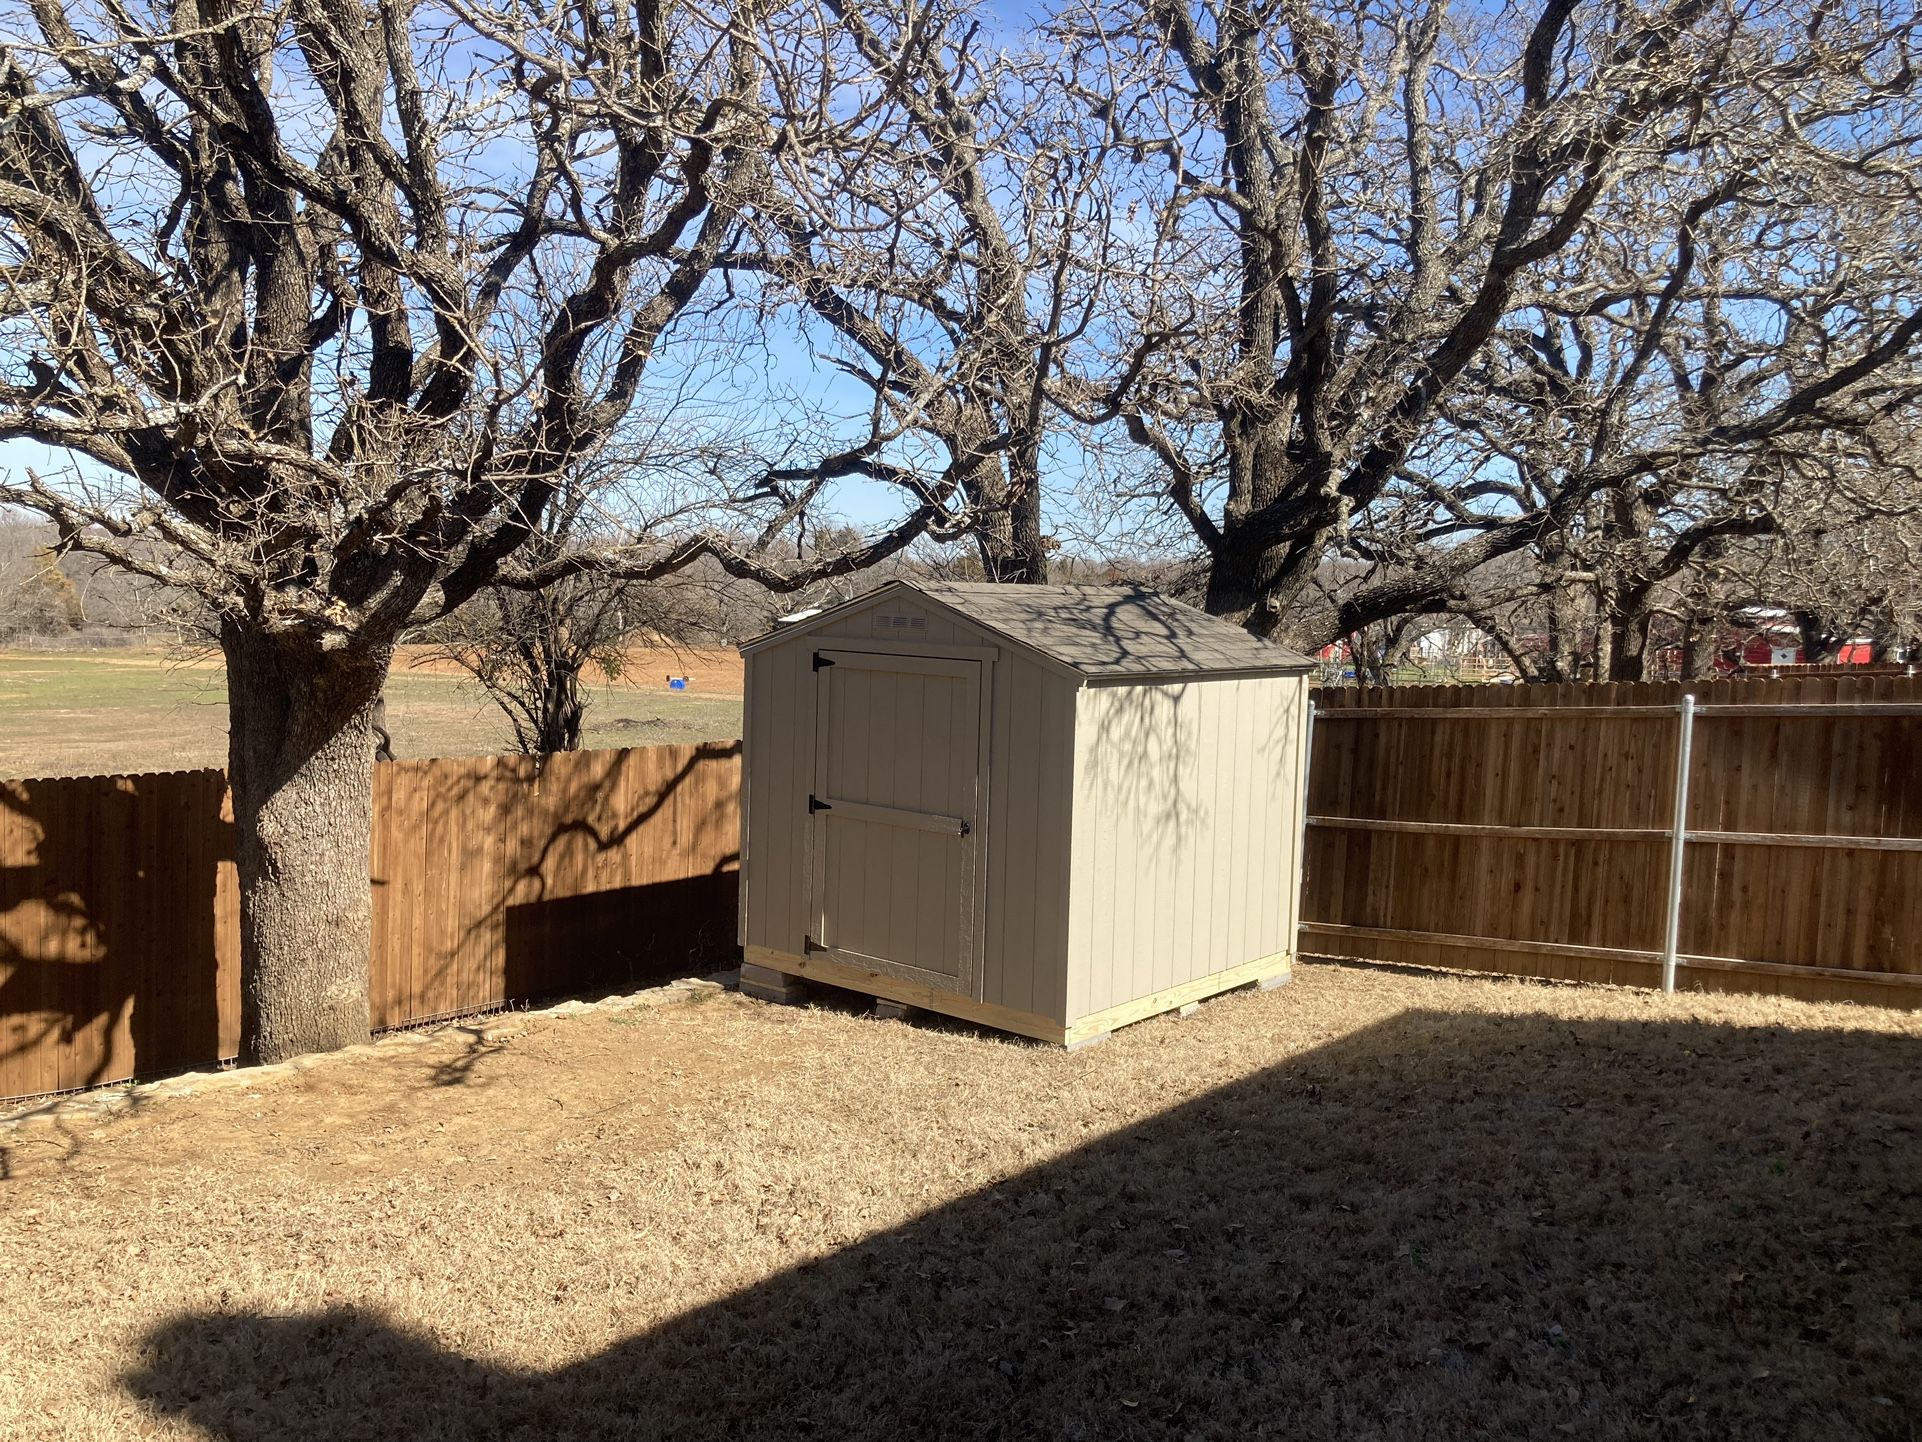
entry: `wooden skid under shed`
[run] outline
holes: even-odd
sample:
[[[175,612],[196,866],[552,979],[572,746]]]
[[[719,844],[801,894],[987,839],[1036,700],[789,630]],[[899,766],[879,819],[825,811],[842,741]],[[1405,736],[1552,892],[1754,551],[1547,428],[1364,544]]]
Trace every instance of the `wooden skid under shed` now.
[[[803,956],[750,945],[743,951],[746,964],[811,980],[1045,1042],[1068,1045],[1252,984],[1275,984],[1292,974],[1293,953],[1276,954],[1084,1016],[1066,1026],[1049,1018],[969,998],[897,976],[880,973],[819,954]]]

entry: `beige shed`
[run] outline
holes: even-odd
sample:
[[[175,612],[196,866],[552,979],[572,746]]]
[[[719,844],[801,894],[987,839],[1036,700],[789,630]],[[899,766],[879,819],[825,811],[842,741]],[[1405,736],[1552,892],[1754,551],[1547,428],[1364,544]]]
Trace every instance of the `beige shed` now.
[[[745,767],[740,930],[745,991],[787,1000],[808,979],[1070,1046],[1240,985],[1287,980],[1297,932],[1308,660],[1207,614],[1139,587],[973,585],[918,580],[891,583],[842,605],[791,620],[745,646]]]

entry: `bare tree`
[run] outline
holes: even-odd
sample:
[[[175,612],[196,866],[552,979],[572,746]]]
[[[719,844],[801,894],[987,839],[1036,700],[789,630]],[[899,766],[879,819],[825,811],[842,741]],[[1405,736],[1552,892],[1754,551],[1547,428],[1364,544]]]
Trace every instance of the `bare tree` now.
[[[0,640],[14,640],[31,636],[56,636],[78,629],[86,620],[82,598],[71,577],[61,568],[60,559],[47,545],[38,544],[14,557],[0,555]]]
[[[1732,557],[1801,555],[1807,537],[1901,533],[1919,501],[1913,415],[1922,394],[1922,357],[1913,346],[1877,354],[1863,340],[1910,311],[1922,124],[1903,125],[1885,93],[1841,113],[1902,162],[1867,166],[1782,134],[1716,179],[1692,164],[1664,174],[1665,191],[1698,191],[1673,235],[1645,222],[1653,207],[1634,190],[1597,212],[1598,226],[1563,257],[1530,306],[1509,319],[1442,409],[1451,478],[1407,468],[1350,538],[1356,550],[1396,564],[1439,608],[1497,618],[1490,592],[1524,604],[1506,611],[1537,626],[1546,679],[1643,679],[1654,638],[1700,653],[1695,639],[1727,623],[1731,606],[1755,604],[1755,576],[1733,586]],[[1516,539],[1526,568],[1505,568],[1502,587],[1459,584],[1461,555],[1485,537]],[[1344,609],[1351,618],[1369,601],[1365,590]],[[1758,538],[1785,538],[1787,546],[1745,545]]]
[[[0,484],[0,499],[52,517],[65,544],[202,597],[217,617],[230,685],[230,757],[242,902],[243,1050],[263,1060],[341,1044],[367,1034],[369,720],[402,628],[451,611],[492,584],[531,591],[598,568],[642,580],[708,558],[730,571],[793,587],[811,574],[764,567],[719,529],[691,529],[670,544],[616,542],[532,560],[521,554],[571,467],[617,432],[675,323],[690,316],[782,130],[767,108],[763,51],[773,20],[750,0],[706,11],[649,4],[540,10],[514,3],[295,0],[287,7],[181,0],[153,9],[32,0],[8,12],[0,58],[1,433],[75,451],[94,467],[82,480]],[[932,492],[862,552],[824,560],[815,573],[849,569],[906,544],[942,514]]]
[[[1343,599],[1335,635],[1445,600],[1475,568],[1569,517],[1593,491],[1667,459],[1658,449],[1577,467],[1549,499],[1476,506],[1500,480],[1471,467],[1447,434],[1450,401],[1477,388],[1477,369],[1528,316],[1567,316],[1559,262],[1625,218],[1646,254],[1688,243],[1691,222],[1739,182],[1748,159],[1771,143],[1783,165],[1819,159],[1823,177],[1888,169],[1914,173],[1907,104],[1915,86],[1913,10],[1869,4],[1808,16],[1799,5],[1706,0],[1594,8],[1542,0],[1522,12],[1450,5],[1156,0],[1140,8],[1089,1],[1060,20],[1084,67],[1106,76],[1089,110],[1135,160],[1141,205],[1152,213],[1112,336],[1110,382],[1066,401],[1091,424],[1119,426],[1158,463],[1163,492],[1210,559],[1207,605],[1265,635],[1277,629],[1329,554],[1344,550],[1380,507],[1397,508],[1422,548],[1404,546],[1373,584]],[[1712,450],[1731,451],[1855,398],[1871,375],[1922,339],[1922,315],[1906,295],[1815,318],[1824,365],[1812,374],[1788,366],[1752,395],[1758,408],[1707,427]],[[1662,306],[1662,278],[1649,276],[1635,298]],[[1671,253],[1677,276],[1693,274],[1693,259]],[[1615,377],[1632,382],[1646,357]],[[1397,506],[1402,487],[1421,504]]]
[[[773,185],[754,213],[760,249],[732,256],[729,263],[767,276],[770,303],[797,303],[826,337],[834,366],[872,398],[864,432],[769,477],[801,498],[850,475],[894,483],[929,473],[958,488],[968,504],[982,572],[997,581],[1045,582],[1050,550],[1043,518],[1044,446],[1051,418],[1046,391],[1067,349],[1093,322],[1109,235],[1103,156],[1059,120],[1060,68],[1033,55],[1006,55],[983,38],[981,19],[948,0],[825,0],[842,42],[828,69],[797,80],[811,114],[854,117],[843,125],[818,124],[833,143],[781,148],[773,156]]]
[[[580,748],[593,673],[610,682],[623,677],[634,640],[675,641],[695,634],[706,618],[706,581],[687,568],[668,576],[633,581],[592,569],[563,577],[537,590],[498,583],[419,633],[428,657],[450,661],[468,671],[507,719],[519,751],[536,756]],[[670,401],[650,409],[650,427],[638,442],[610,445],[589,463],[574,467],[538,516],[534,534],[519,550],[520,565],[540,567],[596,545],[631,545],[633,536],[670,533],[690,509],[703,510],[703,489],[689,471],[730,468],[745,458],[726,455],[725,416],[714,431],[673,414],[679,407]],[[856,533],[840,549],[857,550],[867,539]]]

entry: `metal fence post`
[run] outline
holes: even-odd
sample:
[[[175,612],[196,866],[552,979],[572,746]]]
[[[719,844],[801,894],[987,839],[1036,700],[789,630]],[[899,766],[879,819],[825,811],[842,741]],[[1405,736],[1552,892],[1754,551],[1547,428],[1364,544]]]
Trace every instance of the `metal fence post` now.
[[[1685,695],[1681,702],[1674,796],[1674,812],[1671,833],[1671,852],[1662,979],[1663,991],[1671,993],[1676,989],[1676,979],[1685,853],[1687,838],[1689,780],[1696,701],[1693,695]]]

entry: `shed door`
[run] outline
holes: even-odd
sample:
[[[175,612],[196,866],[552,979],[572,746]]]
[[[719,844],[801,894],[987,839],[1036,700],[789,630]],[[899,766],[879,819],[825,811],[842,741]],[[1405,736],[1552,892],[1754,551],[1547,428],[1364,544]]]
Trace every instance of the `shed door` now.
[[[976,892],[979,806],[984,795],[981,752],[981,665],[978,661],[823,649],[815,653],[817,744],[811,809],[811,951],[972,997],[976,991],[979,909]]]

